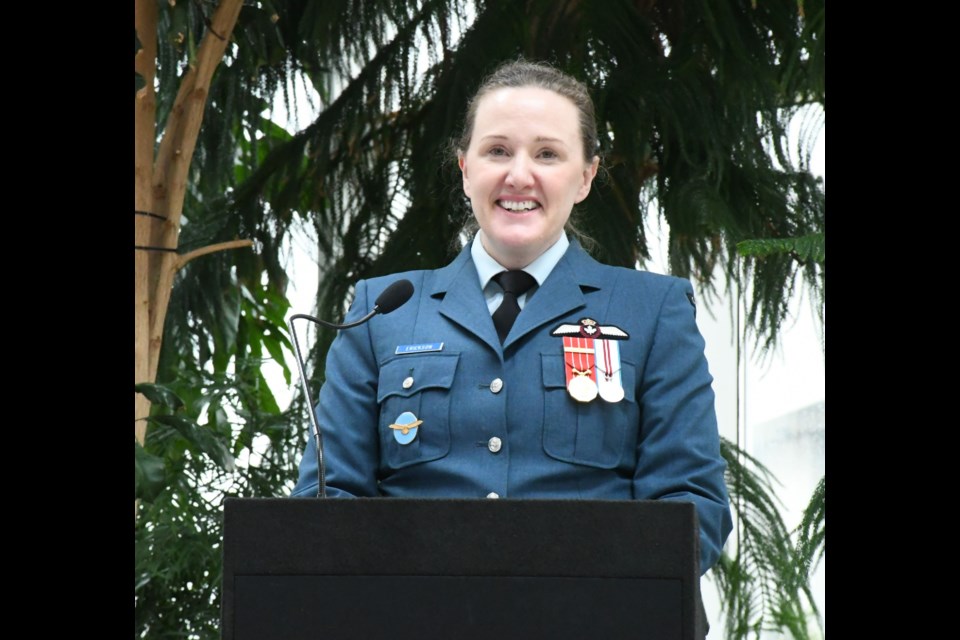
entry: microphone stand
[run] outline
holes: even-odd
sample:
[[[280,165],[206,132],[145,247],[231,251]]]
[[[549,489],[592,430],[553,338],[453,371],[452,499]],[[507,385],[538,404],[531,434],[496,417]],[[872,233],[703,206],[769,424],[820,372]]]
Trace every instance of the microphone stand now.
[[[325,326],[336,327],[306,314],[295,314],[289,318],[287,323],[293,342],[300,380],[304,397],[307,402],[309,415],[318,459],[318,492],[317,497],[326,498],[325,467],[325,461],[323,455],[322,437],[312,404],[308,387],[300,348],[293,321],[297,319],[308,319]],[[373,315],[376,311],[370,313],[366,319]]]
[[[378,313],[387,314],[406,303],[413,294],[413,287],[409,280],[400,280],[387,287],[376,300],[373,309],[359,320],[344,324],[337,324],[328,322],[307,314],[293,314],[286,323],[293,340],[294,349],[303,393],[308,405],[309,415],[317,453],[318,469],[318,492],[317,497],[326,498],[325,461],[323,453],[322,436],[310,398],[302,355],[294,325],[294,320],[305,319],[312,321],[322,326],[336,330],[353,328],[366,322]]]

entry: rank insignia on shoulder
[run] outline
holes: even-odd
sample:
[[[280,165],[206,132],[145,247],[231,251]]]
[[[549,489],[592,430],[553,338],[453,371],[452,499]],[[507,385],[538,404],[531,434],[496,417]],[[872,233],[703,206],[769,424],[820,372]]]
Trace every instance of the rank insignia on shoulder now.
[[[405,445],[410,444],[416,437],[420,426],[424,421],[418,418],[411,412],[407,411],[400,414],[394,423],[390,424],[389,427],[393,432],[394,437],[400,445]]]
[[[628,339],[629,335],[624,331],[614,325],[601,325],[596,321],[590,318],[581,318],[577,324],[568,323],[559,325],[551,333],[552,336],[564,337],[569,336],[575,336],[593,339],[601,338],[611,340],[619,340]]]

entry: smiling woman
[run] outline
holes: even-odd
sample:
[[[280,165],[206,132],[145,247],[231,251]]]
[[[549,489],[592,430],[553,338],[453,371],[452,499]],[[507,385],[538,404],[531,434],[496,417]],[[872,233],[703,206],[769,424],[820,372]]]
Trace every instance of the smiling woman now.
[[[459,154],[458,161],[462,172],[464,193],[470,198],[473,212],[482,231],[481,239],[484,249],[498,262],[509,269],[520,269],[531,263],[558,240],[575,204],[587,197],[599,164],[599,156],[587,157],[580,139],[576,106],[568,99],[550,90],[535,87],[498,88],[482,97],[474,119],[472,140],[466,151]]]
[[[328,354],[325,381],[316,410],[325,443],[327,489],[331,496],[373,496],[483,498],[659,499],[693,502],[700,522],[700,570],[705,573],[716,561],[732,527],[711,384],[690,281],[597,263],[564,231],[574,206],[588,196],[599,162],[593,105],[583,84],[547,65],[512,61],[492,73],[469,104],[457,154],[465,192],[480,230],[452,264],[437,270],[413,271],[359,282],[347,323],[365,315],[381,292],[399,279],[411,280],[416,291],[411,301],[389,315],[337,336]],[[306,447],[294,496],[316,495],[319,490],[316,450]]]

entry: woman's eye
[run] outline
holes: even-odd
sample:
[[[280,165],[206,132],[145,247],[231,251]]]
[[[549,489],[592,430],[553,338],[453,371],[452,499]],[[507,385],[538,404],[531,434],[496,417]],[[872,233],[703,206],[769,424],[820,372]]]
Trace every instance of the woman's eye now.
[[[501,147],[492,147],[488,152],[489,155],[494,156],[504,156],[508,154],[505,149]]]
[[[555,159],[559,156],[555,151],[551,150],[544,150],[540,152],[540,157],[546,159]]]

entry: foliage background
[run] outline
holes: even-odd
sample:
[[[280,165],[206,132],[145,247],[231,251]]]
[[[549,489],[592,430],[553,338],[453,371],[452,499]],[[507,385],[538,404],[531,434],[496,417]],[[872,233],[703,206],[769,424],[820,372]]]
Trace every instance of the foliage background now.
[[[649,257],[644,220],[651,202],[656,215],[669,224],[669,263],[673,274],[691,278],[707,295],[719,283],[746,277],[752,286],[748,320],[760,345],[774,344],[798,277],[812,289],[822,311],[825,191],[809,170],[809,148],[787,149],[784,127],[798,106],[824,103],[824,2],[786,0],[710,2],[392,0],[375,2],[252,2],[243,7],[224,60],[216,72],[191,169],[178,248],[181,252],[239,237],[255,240],[254,250],[211,254],[189,264],[177,277],[165,326],[156,386],[137,387],[155,402],[146,442],[135,449],[137,506],[135,586],[137,637],[217,637],[218,625],[219,551],[222,501],[227,495],[276,496],[292,486],[306,422],[302,400],[282,412],[261,372],[264,361],[283,363],[289,344],[283,319],[288,311],[285,243],[292,228],[301,224],[318,239],[320,280],[316,312],[323,317],[340,317],[355,280],[398,270],[442,266],[452,257],[465,211],[446,143],[458,132],[467,95],[496,63],[519,55],[548,60],[589,83],[604,131],[605,175],[581,209],[581,227],[599,243],[595,255],[606,263],[633,266]],[[157,136],[161,138],[178,82],[206,29],[211,7],[203,2],[159,3]],[[278,96],[293,110],[290,82],[304,82],[321,97],[320,116],[302,132],[291,134],[262,115]],[[741,635],[771,623],[786,605],[768,592],[749,607],[736,607]],[[314,394],[322,381],[321,358],[333,335],[321,332],[311,356]],[[780,557],[789,557],[788,539],[767,512],[765,533]],[[792,565],[764,559],[769,580],[796,583]],[[738,261],[737,243],[756,239],[780,242],[780,250],[745,248],[746,260]],[[736,576],[746,564],[738,549],[724,576]],[[733,470],[751,467],[737,451],[729,453]],[[813,238],[813,250],[797,250],[791,238]],[[801,584],[788,593],[796,606],[806,601]],[[746,587],[730,577],[731,595]]]

